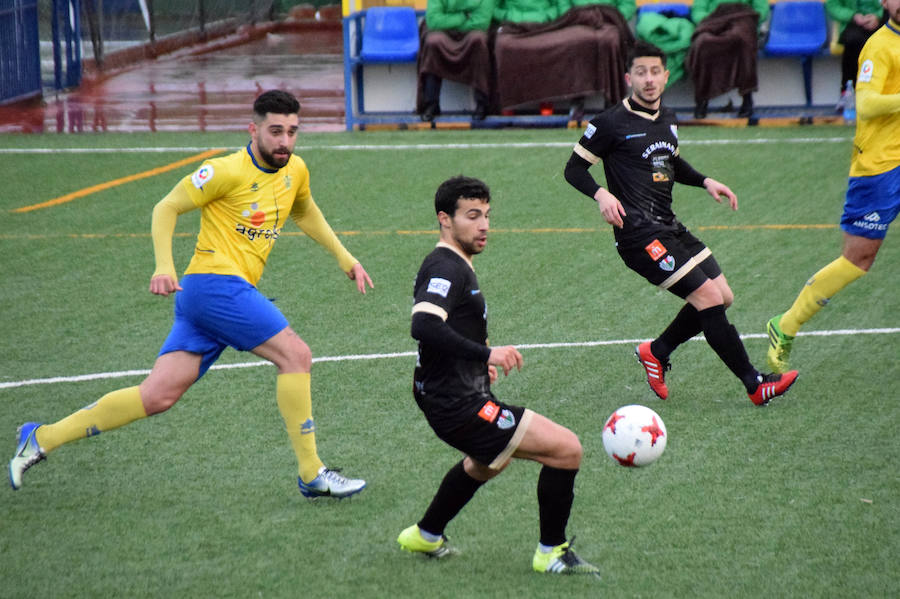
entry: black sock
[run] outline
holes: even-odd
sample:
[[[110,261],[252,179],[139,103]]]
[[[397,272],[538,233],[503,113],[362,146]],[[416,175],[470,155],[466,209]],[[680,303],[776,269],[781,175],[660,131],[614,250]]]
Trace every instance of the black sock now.
[[[476,480],[467,474],[464,469],[463,461],[460,461],[449,470],[442,481],[437,492],[423,517],[418,523],[419,528],[432,534],[439,535],[443,534],[445,527],[459,512],[474,495],[484,482]]]
[[[699,320],[708,343],[726,365],[743,383],[749,393],[755,392],[758,383],[757,377],[759,373],[750,362],[744,346],[736,329],[726,318],[724,304],[698,311]]]
[[[697,310],[691,304],[686,303],[670,324],[657,339],[652,342],[650,348],[653,355],[661,361],[668,359],[669,355],[681,344],[700,333],[702,329]]]
[[[544,465],[540,471],[537,488],[539,508],[540,536],[540,543],[549,546],[556,546],[566,542],[565,531],[574,498],[574,480],[578,470],[560,469]]]

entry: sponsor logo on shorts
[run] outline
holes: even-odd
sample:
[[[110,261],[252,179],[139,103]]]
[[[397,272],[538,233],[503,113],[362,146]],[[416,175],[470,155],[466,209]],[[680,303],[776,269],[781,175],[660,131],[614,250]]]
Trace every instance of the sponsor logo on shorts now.
[[[887,223],[881,223],[881,218],[878,212],[872,212],[859,219],[858,219],[852,223],[852,226],[862,229],[873,231],[885,231],[889,228]]]
[[[481,409],[478,413],[478,416],[488,422],[493,422],[497,417],[500,412],[500,409],[498,405],[491,401],[488,401],[483,405]],[[504,412],[508,412],[505,409]]]
[[[658,260],[667,253],[667,250],[661,243],[658,239],[654,239],[650,244],[645,247],[645,250],[654,261]]]
[[[671,256],[666,256],[664,259],[658,262],[659,267],[663,270],[669,272],[673,271],[675,268],[675,259]]]
[[[451,282],[445,279],[436,277],[429,280],[427,292],[436,294],[446,298],[451,287]]]
[[[197,189],[202,189],[205,184],[211,180],[214,174],[214,170],[212,166],[208,164],[204,164],[190,177],[192,182]]]
[[[497,422],[498,428],[502,430],[506,430],[514,427],[516,423],[514,414],[508,409],[503,409]]]
[[[867,59],[861,65],[858,77],[858,81],[870,82],[873,75],[874,65],[871,59]]]

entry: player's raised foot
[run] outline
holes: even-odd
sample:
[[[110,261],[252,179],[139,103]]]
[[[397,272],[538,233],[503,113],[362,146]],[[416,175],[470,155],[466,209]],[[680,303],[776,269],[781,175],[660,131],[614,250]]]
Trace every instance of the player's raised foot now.
[[[787,372],[794,336],[787,335],[781,330],[780,324],[783,314],[771,318],[767,323],[767,332],[769,340],[769,347],[767,351],[767,365],[776,373],[783,373]]]
[[[9,480],[13,490],[17,490],[21,487],[23,475],[28,469],[46,458],[45,454],[36,441],[35,432],[41,425],[40,423],[28,422],[17,428],[17,445],[15,454],[9,463]]]
[[[545,553],[538,547],[533,558],[533,571],[544,573],[571,574],[590,574],[599,578],[599,568],[585,561],[576,554],[571,547],[574,542],[574,537],[569,541],[555,547],[549,552]]]
[[[648,384],[654,392],[660,399],[665,400],[668,396],[668,391],[665,381],[665,372],[671,369],[670,364],[668,360],[660,360],[653,355],[650,348],[650,342],[644,342],[637,346],[635,350],[635,354],[646,372]]]
[[[442,535],[437,541],[431,542],[427,540],[423,537],[417,523],[401,531],[397,539],[402,550],[412,553],[417,553],[422,554],[429,558],[433,558],[438,559],[458,554],[458,550],[448,544],[447,537]]]
[[[777,373],[758,375],[759,383],[757,389],[752,393],[747,393],[753,403],[758,406],[762,406],[766,405],[774,398],[784,394],[791,387],[798,377],[798,371],[794,370],[781,374]]]
[[[330,497],[339,499],[351,496],[360,492],[365,488],[366,482],[361,479],[350,479],[339,474],[339,470],[332,470],[323,466],[319,470],[317,476],[310,483],[305,483],[298,476],[298,485],[302,495],[310,499],[315,499],[319,497]]]

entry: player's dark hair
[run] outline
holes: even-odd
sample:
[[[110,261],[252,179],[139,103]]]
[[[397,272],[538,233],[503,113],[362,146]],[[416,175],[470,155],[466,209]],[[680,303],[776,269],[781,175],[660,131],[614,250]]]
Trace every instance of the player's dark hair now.
[[[633,65],[635,59],[643,57],[660,57],[664,68],[667,64],[667,56],[662,50],[653,44],[642,40],[637,40],[629,52],[627,60],[627,70],[630,70]]]
[[[269,113],[284,115],[289,115],[298,114],[300,110],[300,104],[296,97],[289,93],[281,90],[269,90],[258,96],[253,105],[254,115],[261,120]]]
[[[438,188],[435,195],[435,209],[436,213],[444,212],[452,217],[457,207],[457,200],[462,199],[479,199],[490,203],[490,190],[484,182],[478,179],[459,175],[443,182]]]

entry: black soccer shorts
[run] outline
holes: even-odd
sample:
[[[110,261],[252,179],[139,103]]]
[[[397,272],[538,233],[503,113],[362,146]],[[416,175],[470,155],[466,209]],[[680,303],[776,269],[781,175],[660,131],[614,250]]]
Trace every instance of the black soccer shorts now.
[[[500,469],[512,456],[524,437],[534,413],[527,408],[503,403],[492,396],[485,396],[484,401],[476,412],[467,417],[461,424],[454,426],[447,426],[449,420],[424,412],[429,424],[439,438],[451,446],[482,464],[494,469]]]
[[[665,289],[684,299],[708,280],[718,277],[722,272],[711,252],[704,244],[681,225],[678,230],[661,232],[638,243],[630,244],[626,247],[617,246],[617,250],[627,266],[658,287]]]

